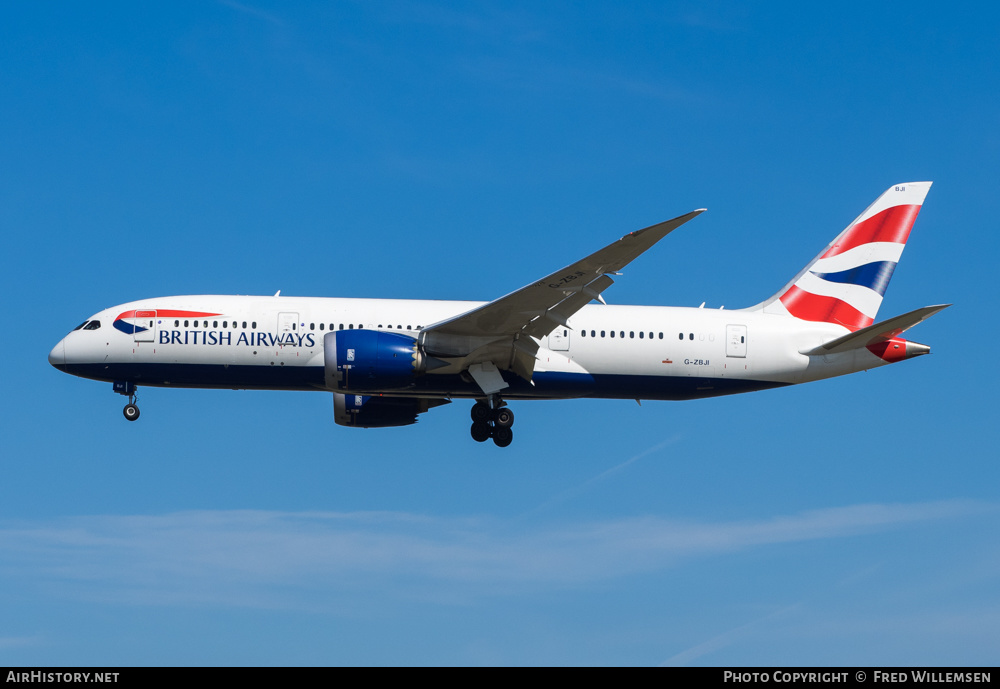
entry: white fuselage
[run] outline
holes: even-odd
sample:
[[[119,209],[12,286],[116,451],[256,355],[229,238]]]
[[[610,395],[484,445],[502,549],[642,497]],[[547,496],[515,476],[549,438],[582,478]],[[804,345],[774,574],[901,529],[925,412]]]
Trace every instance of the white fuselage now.
[[[140,300],[106,309],[87,320],[101,325],[72,331],[53,349],[49,359],[60,369],[88,378],[157,386],[329,390],[324,380],[324,337],[331,332],[356,329],[383,331],[418,338],[423,328],[481,306],[477,302],[197,295]],[[884,365],[888,362],[863,348],[824,357],[800,354],[848,332],[844,327],[751,310],[591,305],[584,307],[540,341],[531,382],[504,372],[512,387],[503,394],[508,399],[591,397],[654,399],[692,399],[805,382]],[[483,397],[480,389],[466,376],[431,371],[417,377],[408,388],[388,390],[383,394],[412,397]]]

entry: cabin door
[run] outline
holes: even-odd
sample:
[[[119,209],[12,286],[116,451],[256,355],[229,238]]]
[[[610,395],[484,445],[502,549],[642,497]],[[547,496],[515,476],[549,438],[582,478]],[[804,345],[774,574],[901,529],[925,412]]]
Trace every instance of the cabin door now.
[[[731,357],[745,358],[747,355],[747,327],[744,325],[727,325],[726,356]]]
[[[569,329],[562,326],[559,326],[549,334],[549,349],[553,351],[568,351],[569,347]]]
[[[288,339],[289,334],[293,335],[298,333],[299,321],[299,313],[284,312],[278,314],[278,319],[277,328],[279,341],[283,343]]]
[[[134,342],[154,342],[156,330],[156,310],[150,310],[140,311],[138,309],[135,313],[134,324]]]

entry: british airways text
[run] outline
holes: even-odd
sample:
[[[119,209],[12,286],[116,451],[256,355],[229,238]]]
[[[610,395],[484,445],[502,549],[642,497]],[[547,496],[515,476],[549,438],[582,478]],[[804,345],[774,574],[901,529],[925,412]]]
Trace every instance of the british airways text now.
[[[261,332],[240,332],[237,337],[233,332],[224,331],[160,330],[158,343],[162,345],[170,344],[185,345],[198,344],[202,345],[253,346],[266,347],[281,346],[304,347],[316,347],[316,342],[312,333],[301,334],[291,333],[280,334]]]

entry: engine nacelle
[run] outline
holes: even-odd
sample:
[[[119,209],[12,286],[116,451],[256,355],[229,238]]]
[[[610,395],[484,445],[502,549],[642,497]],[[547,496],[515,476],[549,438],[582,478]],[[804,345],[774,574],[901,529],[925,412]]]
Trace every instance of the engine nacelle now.
[[[326,387],[333,391],[357,393],[403,390],[413,385],[416,377],[425,372],[425,358],[420,351],[416,338],[401,334],[361,329],[331,332],[324,336],[324,359]]]
[[[446,399],[399,398],[333,393],[334,401],[335,421],[339,425],[369,428],[377,428],[410,425],[416,423],[418,414],[422,413],[433,407],[448,403]]]

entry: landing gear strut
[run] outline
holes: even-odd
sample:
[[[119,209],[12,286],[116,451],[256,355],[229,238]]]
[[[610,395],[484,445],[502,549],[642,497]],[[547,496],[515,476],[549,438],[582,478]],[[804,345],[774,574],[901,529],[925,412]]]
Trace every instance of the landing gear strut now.
[[[123,414],[127,420],[134,421],[138,419],[140,415],[140,411],[137,405],[137,387],[133,382],[115,381],[113,384],[114,391],[128,397],[129,401],[123,410]]]
[[[477,442],[483,442],[492,437],[495,444],[499,447],[505,447],[511,444],[513,437],[511,427],[514,421],[514,414],[505,404],[499,396],[494,394],[490,396],[488,401],[478,401],[471,409],[471,416],[473,423],[471,429],[472,438]]]

